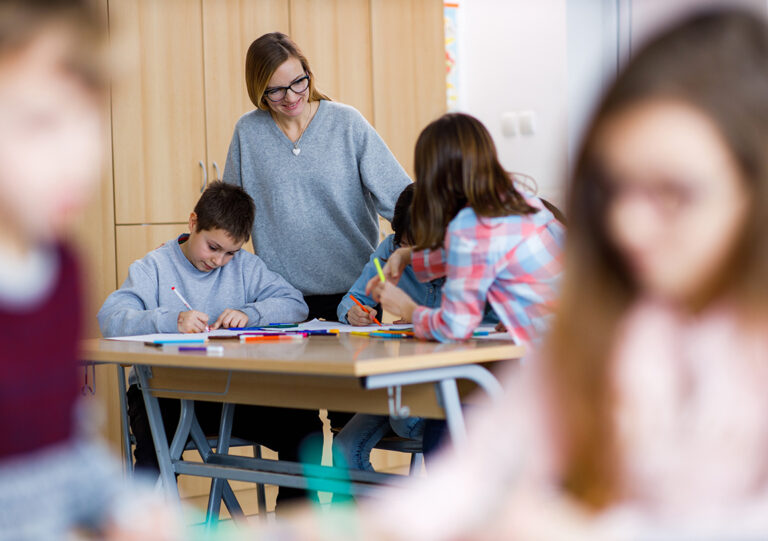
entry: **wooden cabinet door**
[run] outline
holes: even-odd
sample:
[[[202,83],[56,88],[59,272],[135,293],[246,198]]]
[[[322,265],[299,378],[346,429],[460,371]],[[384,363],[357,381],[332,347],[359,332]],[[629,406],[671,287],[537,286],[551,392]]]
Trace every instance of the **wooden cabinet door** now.
[[[371,0],[374,115],[376,128],[407,172],[413,177],[413,153],[416,140],[422,129],[446,110],[446,78],[442,0]]]
[[[202,184],[202,170],[198,162],[207,163],[205,132],[205,110],[203,80],[203,64],[202,21],[200,0],[109,0],[110,27],[121,68],[114,86],[112,102],[115,202],[115,219],[118,224],[185,221],[200,195]]]
[[[255,108],[248,96],[245,84],[244,71],[246,52],[252,41],[265,33],[279,31],[289,34],[289,0],[203,0],[203,31],[207,131],[209,178],[217,178],[216,167],[220,178],[223,172],[229,146],[236,122],[243,114]]]
[[[332,99],[352,106],[359,110],[370,123],[374,125],[373,86],[371,59],[371,16],[369,0],[290,0],[291,36],[307,57],[314,74],[317,88]]]
[[[188,223],[177,223],[179,224],[133,225],[121,225],[116,227],[116,236],[117,281],[119,287],[127,277],[130,264],[137,260],[142,258],[149,252],[159,247],[167,241],[171,240],[188,231]]]

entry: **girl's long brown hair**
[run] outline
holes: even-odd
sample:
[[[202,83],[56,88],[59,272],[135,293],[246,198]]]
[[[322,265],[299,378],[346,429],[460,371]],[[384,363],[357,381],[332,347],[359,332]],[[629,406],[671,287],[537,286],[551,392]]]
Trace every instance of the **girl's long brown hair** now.
[[[512,179],[499,163],[492,138],[481,122],[470,115],[459,113],[450,113],[442,116],[428,125],[420,134],[415,147],[415,191],[411,213],[411,221],[416,249],[436,248],[442,246],[448,225],[462,208],[469,205],[479,217],[493,217],[536,213],[537,209],[529,205],[515,187]]]
[[[269,110],[264,93],[272,76],[279,66],[291,58],[295,58],[299,60],[305,73],[309,76],[308,102],[331,99],[316,89],[313,73],[307,59],[296,43],[283,33],[274,32],[262,35],[251,43],[246,55],[245,75],[247,91],[251,100],[258,109]]]
[[[728,294],[746,310],[764,314],[768,305],[768,236],[763,231],[768,225],[768,28],[761,18],[743,11],[702,12],[662,34],[641,50],[608,91],[587,132],[573,176],[568,201],[569,232],[566,247],[566,271],[558,313],[546,346],[547,376],[553,384],[564,454],[562,481],[565,489],[588,505],[598,509],[619,498],[622,491],[618,474],[620,457],[615,434],[610,360],[619,321],[639,294],[631,274],[607,238],[605,222],[607,202],[603,194],[600,157],[594,141],[607,120],[635,105],[653,100],[675,100],[696,108],[716,125],[739,167],[751,196],[752,206],[735,264],[730,266],[718,295]]]

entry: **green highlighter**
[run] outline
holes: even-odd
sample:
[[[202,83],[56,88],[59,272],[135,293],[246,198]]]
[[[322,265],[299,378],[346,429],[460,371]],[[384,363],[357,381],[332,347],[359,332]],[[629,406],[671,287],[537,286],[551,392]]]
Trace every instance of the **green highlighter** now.
[[[382,267],[378,258],[374,258],[374,263],[375,265],[381,282],[384,283],[386,282],[385,276],[383,272]]]

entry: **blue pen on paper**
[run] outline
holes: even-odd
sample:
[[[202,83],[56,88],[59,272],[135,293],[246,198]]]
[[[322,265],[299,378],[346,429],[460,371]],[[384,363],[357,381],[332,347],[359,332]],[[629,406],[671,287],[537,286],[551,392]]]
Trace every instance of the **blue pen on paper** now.
[[[235,331],[254,331],[263,329],[263,327],[257,327],[253,326],[255,327],[232,327],[228,328],[228,330]]]
[[[473,336],[487,336],[491,334],[490,331],[475,331],[473,334]]]
[[[266,325],[261,326],[241,327],[230,327],[229,330],[236,331],[255,331],[269,329],[291,328],[295,328],[299,326],[298,324],[274,323]]]
[[[310,335],[324,335],[335,336],[339,334],[338,329],[321,329],[317,330],[302,330],[290,331],[292,330],[285,331],[285,335],[286,334],[300,333]]]

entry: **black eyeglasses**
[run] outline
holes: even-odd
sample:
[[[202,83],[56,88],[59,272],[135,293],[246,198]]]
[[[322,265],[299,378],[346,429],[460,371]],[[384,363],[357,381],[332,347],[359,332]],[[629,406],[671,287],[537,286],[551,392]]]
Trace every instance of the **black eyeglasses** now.
[[[305,75],[291,83],[289,86],[279,87],[273,87],[265,90],[264,95],[268,100],[274,103],[282,101],[286,96],[288,89],[292,90],[295,94],[302,94],[308,89],[310,80],[309,75]]]

